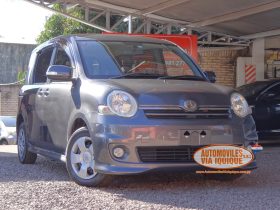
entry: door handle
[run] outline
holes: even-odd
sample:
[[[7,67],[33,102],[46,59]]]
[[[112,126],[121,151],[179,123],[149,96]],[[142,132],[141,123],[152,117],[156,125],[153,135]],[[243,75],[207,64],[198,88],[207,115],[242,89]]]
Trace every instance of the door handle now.
[[[37,93],[37,95],[41,97],[42,95],[43,97],[43,89],[40,88]]]
[[[49,89],[48,88],[43,91],[43,95],[46,97],[49,96]]]
[[[41,97],[41,96],[45,96],[45,97],[49,96],[49,89],[48,88],[46,89],[39,89],[37,93],[37,95]]]

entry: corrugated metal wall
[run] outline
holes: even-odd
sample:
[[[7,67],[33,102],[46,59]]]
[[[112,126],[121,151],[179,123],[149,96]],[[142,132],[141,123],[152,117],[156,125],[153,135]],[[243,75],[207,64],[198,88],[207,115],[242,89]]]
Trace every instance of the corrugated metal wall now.
[[[17,77],[18,71],[27,70],[28,62],[32,51],[35,47],[35,45],[24,44],[4,43],[0,43],[0,82],[1,84],[5,83],[9,83],[17,81]]]

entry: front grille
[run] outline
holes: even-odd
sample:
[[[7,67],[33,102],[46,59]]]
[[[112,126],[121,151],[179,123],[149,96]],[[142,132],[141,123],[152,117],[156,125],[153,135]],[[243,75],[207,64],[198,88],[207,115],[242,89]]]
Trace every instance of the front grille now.
[[[186,111],[183,107],[175,106],[141,106],[141,107],[144,111],[145,115],[149,118],[164,119],[226,119],[231,117],[231,112],[229,107],[199,107],[198,111],[190,112]]]
[[[142,162],[146,162],[151,163],[151,162],[162,163],[187,163],[194,162],[193,155],[196,150],[200,148],[199,146],[171,146],[173,147],[167,146],[169,147],[138,147],[137,149],[139,157]]]

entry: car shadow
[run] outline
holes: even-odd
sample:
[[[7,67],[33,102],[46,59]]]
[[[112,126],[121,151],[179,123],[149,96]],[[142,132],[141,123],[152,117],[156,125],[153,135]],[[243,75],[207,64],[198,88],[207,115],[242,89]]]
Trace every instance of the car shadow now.
[[[248,194],[248,192],[253,192],[261,186],[255,186],[259,179],[254,175],[245,175],[238,180],[227,182],[206,179],[204,176],[198,174],[170,173],[165,172],[163,173],[153,173],[131,176],[116,176],[109,187],[100,188],[100,190],[116,195],[116,200],[122,201],[129,200],[151,204],[168,206],[171,208],[175,208],[201,209],[205,208],[205,202],[214,201],[223,197],[223,193],[234,191],[236,196],[242,197],[243,193]],[[201,198],[201,203],[199,202]]]

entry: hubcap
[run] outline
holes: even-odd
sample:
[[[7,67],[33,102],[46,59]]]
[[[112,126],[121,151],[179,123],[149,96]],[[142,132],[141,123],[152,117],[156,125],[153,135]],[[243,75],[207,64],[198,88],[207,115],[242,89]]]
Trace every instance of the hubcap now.
[[[18,152],[21,159],[22,159],[24,155],[26,142],[25,137],[24,129],[20,129],[18,139]]]
[[[73,169],[77,176],[78,176],[83,179],[89,179],[93,178],[97,174],[94,170],[94,166],[95,162],[94,160],[93,145],[92,140],[88,137],[82,137],[77,140],[76,141],[73,146],[71,152],[71,164]]]

